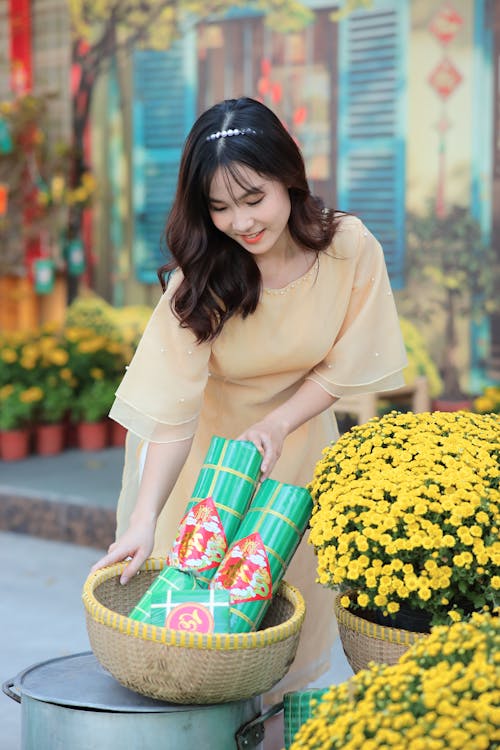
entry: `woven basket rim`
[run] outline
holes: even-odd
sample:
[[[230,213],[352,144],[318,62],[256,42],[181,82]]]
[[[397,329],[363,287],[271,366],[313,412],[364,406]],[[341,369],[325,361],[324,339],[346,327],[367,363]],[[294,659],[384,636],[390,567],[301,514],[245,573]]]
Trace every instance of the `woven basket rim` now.
[[[369,621],[359,616],[352,613],[341,604],[341,599],[344,595],[348,595],[354,592],[342,592],[335,597],[334,604],[334,611],[337,618],[338,622],[348,629],[357,633],[389,643],[393,643],[406,646],[412,645],[419,639],[428,635],[428,633],[416,632],[378,624]]]
[[[88,616],[96,622],[117,631],[138,639],[185,648],[203,650],[228,651],[260,648],[283,641],[300,631],[305,614],[305,602],[299,590],[282,579],[277,593],[290,602],[295,609],[287,621],[263,630],[247,633],[215,633],[211,634],[189,633],[144,623],[120,614],[102,605],[97,599],[94,592],[97,587],[112,578],[119,577],[128,563],[122,562],[99,569],[88,576],[83,587],[82,600]],[[158,558],[148,558],[141,567],[140,571],[160,571],[166,564],[165,560]]]

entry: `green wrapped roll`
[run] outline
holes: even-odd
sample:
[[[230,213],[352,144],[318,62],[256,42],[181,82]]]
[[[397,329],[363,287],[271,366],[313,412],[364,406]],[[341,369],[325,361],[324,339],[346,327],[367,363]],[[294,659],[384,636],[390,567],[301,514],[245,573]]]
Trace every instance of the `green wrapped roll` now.
[[[283,697],[284,711],[284,730],[285,750],[289,750],[295,736],[303,724],[307,721],[314,715],[316,708],[329,688],[313,688],[308,690],[285,693]]]
[[[229,629],[230,595],[226,590],[199,589],[195,591],[177,591],[167,590],[161,594],[157,591],[152,593],[151,610],[151,624],[191,633],[191,632],[204,633],[227,633]]]
[[[226,439],[218,436],[213,436],[170,553],[167,557],[168,566],[155,580],[149,589],[159,586],[181,590],[193,590],[191,576],[183,577],[182,573],[195,573],[199,586],[207,588],[236,533],[255,489],[259,477],[262,457],[252,442]],[[148,589],[129,616],[140,621],[149,621],[152,592]],[[176,576],[172,569],[177,569],[180,575]]]
[[[236,534],[256,486],[259,476],[262,457],[254,445],[248,441],[229,440],[214,435],[206,456],[171,551],[168,556],[168,564],[178,569],[195,573],[200,584],[208,586]]]
[[[292,557],[307,527],[312,510],[312,500],[309,493],[305,488],[266,479],[257,492],[240,526],[237,536],[217,571],[212,583],[215,588],[224,588],[231,591],[230,632],[248,632],[258,628]]]
[[[200,588],[197,583],[196,578],[188,572],[180,571],[166,565],[161,571],[128,616],[133,619],[143,622],[151,623],[151,607],[153,594],[160,596],[166,596],[166,592],[170,590],[177,591],[194,591]]]

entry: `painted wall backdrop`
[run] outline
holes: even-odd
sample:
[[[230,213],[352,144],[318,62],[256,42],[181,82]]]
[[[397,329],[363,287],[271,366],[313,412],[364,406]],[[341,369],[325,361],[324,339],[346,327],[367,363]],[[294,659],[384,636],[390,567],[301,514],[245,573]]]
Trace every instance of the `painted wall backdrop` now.
[[[73,162],[69,178],[76,187],[90,174],[97,187],[92,199],[69,205],[64,244],[81,243],[85,266],[68,281],[69,297],[88,285],[114,305],[155,303],[161,293],[155,272],[168,253],[161,234],[173,196],[182,142],[198,113],[222,98],[244,95],[259,98],[275,110],[302,147],[312,187],[329,205],[358,214],[382,242],[401,314],[418,332],[442,373],[445,394],[477,393],[500,378],[499,250],[500,220],[500,112],[499,108],[500,4],[486,0],[358,0],[339,4],[327,0],[226,2],[74,0],[0,0],[0,27],[10,53],[0,63],[0,94],[5,101],[21,95],[28,85],[46,98],[52,130],[73,143]],[[14,45],[16,19],[30,17],[31,61],[19,38]]]

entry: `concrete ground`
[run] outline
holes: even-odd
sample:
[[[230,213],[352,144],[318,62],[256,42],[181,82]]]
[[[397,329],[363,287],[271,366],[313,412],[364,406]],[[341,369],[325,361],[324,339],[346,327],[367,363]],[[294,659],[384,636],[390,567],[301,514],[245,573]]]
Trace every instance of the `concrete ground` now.
[[[100,557],[100,551],[96,549],[6,532],[0,532],[0,677],[2,684],[28,667],[50,659],[90,650],[86,631],[83,607],[80,600],[82,586],[91,566]],[[21,706],[2,693],[0,697],[0,750],[21,750]]]
[[[51,659],[90,650],[81,598],[82,587],[91,566],[101,555],[103,550],[6,530],[0,532],[0,682],[4,683],[29,667]],[[0,462],[0,502],[5,502],[17,493],[24,498],[42,498],[55,504],[67,502],[109,511],[115,505],[120,484],[123,455],[121,449],[108,449],[99,453],[85,454],[75,450],[45,459],[36,456],[14,463]],[[2,693],[0,697],[0,750],[21,750],[21,706]],[[319,679],[315,686],[322,687],[348,679],[352,673],[337,639],[331,671]]]

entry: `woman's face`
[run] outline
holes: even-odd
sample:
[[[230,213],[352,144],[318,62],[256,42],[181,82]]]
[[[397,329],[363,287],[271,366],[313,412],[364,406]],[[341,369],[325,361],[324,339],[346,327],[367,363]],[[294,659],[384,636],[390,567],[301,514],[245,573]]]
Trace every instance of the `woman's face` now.
[[[254,256],[260,256],[277,253],[286,249],[289,237],[288,224],[291,208],[288,190],[281,182],[264,177],[248,167],[238,166],[238,173],[240,180],[236,181],[227,170],[220,168],[216,171],[211,183],[208,201],[210,216],[216,228],[233,239]]]

